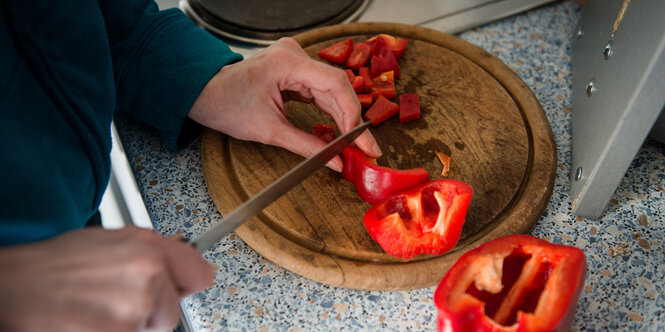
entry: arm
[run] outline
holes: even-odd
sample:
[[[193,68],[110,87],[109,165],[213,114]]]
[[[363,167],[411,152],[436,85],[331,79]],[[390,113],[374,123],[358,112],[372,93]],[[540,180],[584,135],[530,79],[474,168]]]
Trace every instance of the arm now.
[[[183,147],[198,133],[198,127],[191,121],[187,119],[187,114],[206,83],[224,66],[242,60],[241,55],[231,52],[226,45],[192,23],[183,13],[176,9],[158,11],[157,5],[151,0],[120,1],[116,0],[104,0],[99,2],[108,33],[116,85],[116,107],[118,111],[130,113],[136,119],[150,125],[160,131],[167,146],[174,150]]]

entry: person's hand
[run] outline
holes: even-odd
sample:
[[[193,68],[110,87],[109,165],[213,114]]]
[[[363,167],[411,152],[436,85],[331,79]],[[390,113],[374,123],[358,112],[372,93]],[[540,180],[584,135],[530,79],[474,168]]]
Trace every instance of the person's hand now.
[[[286,119],[284,101],[295,100],[314,103],[318,109],[331,115],[342,133],[349,131],[361,122],[359,101],[343,70],[309,58],[296,41],[290,38],[282,38],[261,52],[238,63],[226,66],[211,79],[198,97],[189,114],[190,118],[206,126],[239,139],[253,141],[282,147],[308,158],[324,147],[326,143],[312,135],[296,128]],[[369,156],[377,159],[382,154],[372,135],[367,131],[356,139],[355,144]],[[342,170],[342,160],[337,156],[326,165],[337,172]]]
[[[194,248],[174,238],[163,238],[151,230],[132,228],[111,231],[98,228],[88,228],[69,232],[41,243],[0,248],[0,331],[136,331],[144,328],[165,330],[174,328],[180,319],[179,300],[184,296],[206,288],[211,284],[214,273],[211,267]]]

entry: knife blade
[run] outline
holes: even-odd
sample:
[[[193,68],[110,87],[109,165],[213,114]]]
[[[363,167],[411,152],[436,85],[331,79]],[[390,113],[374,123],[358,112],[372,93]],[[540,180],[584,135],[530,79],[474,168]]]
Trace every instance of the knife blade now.
[[[202,253],[207,250],[227,234],[233,231],[239,226],[257,214],[262,210],[327,163],[332,158],[337,155],[371,125],[371,121],[366,121],[344,134],[335,139],[319,152],[305,160],[273,182],[251,198],[246,201],[200,235],[188,243]]]

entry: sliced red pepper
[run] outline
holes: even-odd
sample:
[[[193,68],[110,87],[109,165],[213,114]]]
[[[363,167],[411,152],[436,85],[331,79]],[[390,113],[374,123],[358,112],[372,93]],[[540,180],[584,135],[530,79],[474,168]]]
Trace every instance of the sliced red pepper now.
[[[363,77],[365,91],[370,92],[372,88],[373,84],[372,85],[372,80],[369,74],[369,68],[367,67],[361,67],[357,70],[359,71],[359,76]]]
[[[574,317],[579,295],[584,283],[586,272],[586,260],[582,251],[575,247],[550,243],[544,240],[528,235],[510,235],[486,243],[464,254],[445,275],[435,292],[434,301],[438,309],[438,331],[565,331],[570,330]]]
[[[324,142],[329,143],[335,139],[336,138],[335,129],[335,125],[333,124],[315,124],[313,130],[313,134],[323,140]]]
[[[320,57],[331,62],[336,63],[341,63],[345,62],[351,52],[353,47],[353,42],[351,38],[346,40],[342,41],[325,48],[317,53]]]
[[[384,72],[393,71],[395,78],[399,78],[399,69],[396,57],[390,47],[383,38],[378,38],[376,42],[373,47],[371,59],[371,63],[370,72],[371,77],[375,77],[379,75]]]
[[[346,60],[346,66],[350,68],[357,69],[360,67],[365,65],[369,59],[371,55],[371,47],[363,42],[354,44],[352,51]]]
[[[360,102],[362,108],[367,108],[372,105],[373,99],[373,98],[371,94],[357,94],[357,96]]]
[[[372,80],[372,84],[371,93],[376,100],[380,94],[387,98],[391,99],[396,97],[396,92],[394,75],[393,71],[388,71],[381,74],[373,79]]]
[[[366,120],[372,121],[372,125],[375,126],[395,115],[399,112],[399,106],[396,104],[388,100],[383,96],[379,95],[375,102],[369,109],[364,116]]]
[[[350,83],[353,83],[354,79],[355,79],[355,75],[351,69],[345,69],[345,73],[346,73]]]
[[[354,90],[357,94],[365,92],[364,81],[363,77],[359,76],[355,76],[355,75],[351,69],[345,69],[345,71],[350,82]]]
[[[355,92],[358,94],[365,92],[364,85],[364,81],[362,77],[360,76],[356,76],[353,81],[352,84],[352,86]]]
[[[415,93],[405,94],[399,96],[400,105],[399,116],[400,123],[402,123],[411,120],[420,118],[420,102],[419,95]]]
[[[388,44],[395,55],[396,59],[400,59],[403,55],[409,40],[406,39],[386,34],[380,34],[367,40],[366,43],[371,46],[375,45],[377,40],[380,38],[383,39]]]
[[[365,225],[370,235],[388,254],[408,260],[421,254],[430,254],[437,255],[445,253],[452,249],[459,239],[464,221],[473,192],[470,186],[461,181],[449,179],[439,179],[424,183],[391,196],[375,205],[367,212],[364,218]]]
[[[359,149],[350,145],[344,149],[341,155],[344,165],[342,176],[348,181],[354,184],[359,197],[370,204],[375,204],[385,199],[391,195],[429,180],[429,172],[422,168],[416,168],[405,170],[401,170],[377,165],[374,159],[370,159]]]

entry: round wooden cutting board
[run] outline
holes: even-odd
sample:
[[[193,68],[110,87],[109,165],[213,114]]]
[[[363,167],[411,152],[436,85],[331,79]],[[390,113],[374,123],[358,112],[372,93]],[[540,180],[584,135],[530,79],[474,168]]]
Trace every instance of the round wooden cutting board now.
[[[359,198],[354,187],[335,172],[322,168],[238,229],[236,233],[259,253],[282,267],[313,280],[340,287],[374,290],[402,290],[436,285],[461,254],[491,239],[510,234],[527,232],[539,218],[551,195],[556,169],[556,149],[551,128],[539,102],[525,84],[506,66],[487,52],[455,37],[422,27],[387,23],[352,23],[313,30],[294,37],[311,57],[324,61],[316,56],[317,51],[348,37],[361,42],[381,32],[409,39],[407,50],[399,63],[401,75],[396,81],[398,94],[416,93],[420,94],[422,113],[420,119],[402,123],[395,117],[371,129],[383,151],[383,157],[378,160],[379,165],[402,169],[422,167],[429,171],[432,179],[441,178],[442,166],[434,152],[439,151],[450,155],[452,159],[448,177],[466,182],[473,187],[474,192],[460,240],[452,252],[439,256],[423,255],[407,262],[386,255],[365,230],[363,216],[370,206]],[[204,176],[210,193],[221,214],[225,215],[302,161],[302,157],[280,148],[233,139],[208,129],[203,136],[202,157]],[[291,102],[286,104],[289,120],[304,131],[311,132],[315,123],[335,123],[312,105]]]

